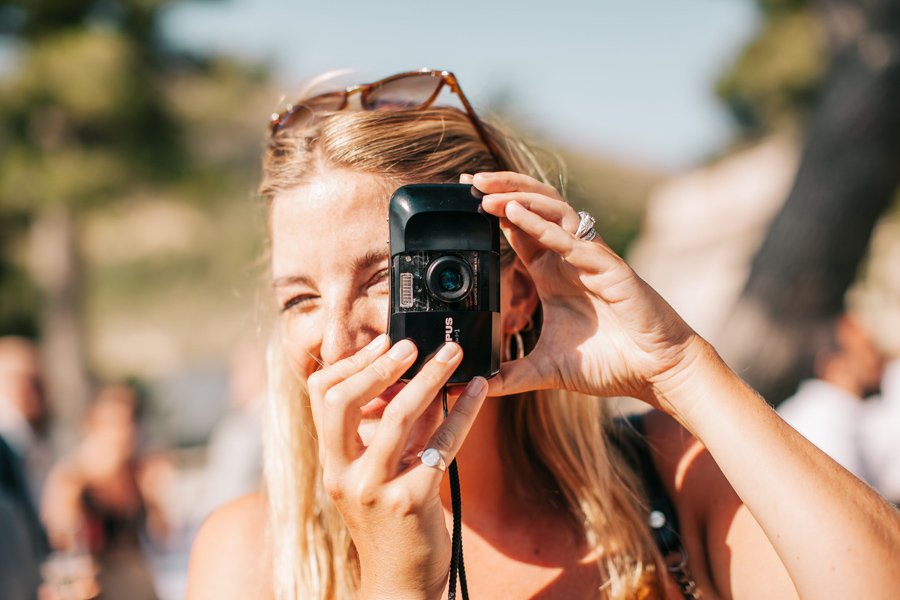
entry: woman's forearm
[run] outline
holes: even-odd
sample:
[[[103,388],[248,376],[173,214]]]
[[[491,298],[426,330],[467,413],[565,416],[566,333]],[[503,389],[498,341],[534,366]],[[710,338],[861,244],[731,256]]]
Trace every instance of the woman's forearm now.
[[[753,390],[725,365],[712,347],[703,342],[688,366],[654,390],[660,402],[673,408],[676,417],[707,447],[717,464],[764,531],[785,566],[802,598],[893,598],[900,587],[900,513],[867,486],[794,431]]]

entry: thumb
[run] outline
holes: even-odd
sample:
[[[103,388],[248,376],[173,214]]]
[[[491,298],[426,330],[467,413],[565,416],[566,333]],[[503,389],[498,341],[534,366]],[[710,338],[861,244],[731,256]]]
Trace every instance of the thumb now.
[[[489,386],[488,391],[488,396],[503,396],[552,387],[552,382],[544,381],[531,354],[520,359],[504,362],[501,366],[499,373],[488,381]]]

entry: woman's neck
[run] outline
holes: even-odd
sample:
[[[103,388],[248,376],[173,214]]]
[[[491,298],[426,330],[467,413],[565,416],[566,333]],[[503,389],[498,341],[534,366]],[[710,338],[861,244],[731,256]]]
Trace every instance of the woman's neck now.
[[[527,518],[533,511],[533,505],[517,494],[511,474],[505,469],[500,445],[503,441],[499,426],[502,403],[513,400],[502,398],[487,398],[462,447],[457,456],[459,472],[462,510],[464,521],[472,526],[493,527],[507,525],[519,518]],[[447,510],[451,510],[450,476],[446,476],[442,482],[441,493],[442,502]]]

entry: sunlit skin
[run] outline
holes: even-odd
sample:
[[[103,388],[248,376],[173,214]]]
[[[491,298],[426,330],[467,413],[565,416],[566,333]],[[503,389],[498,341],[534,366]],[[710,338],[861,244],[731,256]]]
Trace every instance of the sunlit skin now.
[[[308,185],[282,194],[273,205],[271,214],[272,272],[276,303],[281,311],[286,351],[298,375],[304,380],[321,366],[331,365],[355,353],[386,331],[389,295],[389,274],[387,202],[392,190],[380,177],[341,170],[318,177]],[[461,473],[464,480],[476,474],[499,481],[500,465],[485,458],[496,453],[495,443],[485,448],[477,440],[492,441],[498,408],[490,403],[482,407],[474,427],[461,451],[460,461],[472,465]],[[403,383],[388,388],[363,407],[358,431],[363,445],[368,445],[387,404]],[[410,444],[417,453],[442,417],[440,402],[436,397],[418,423],[421,433],[412,433]],[[514,326],[524,322],[524,315],[514,314],[511,303],[512,272],[505,272],[501,287],[501,321]],[[320,407],[313,403],[314,418],[320,423]],[[519,307],[519,312],[533,306],[534,298]],[[465,461],[465,453],[477,456],[479,460]],[[489,503],[496,509],[500,498],[492,498]],[[451,408],[459,390],[455,389],[450,398]]]
[[[449,418],[442,419],[437,398],[441,387],[461,359],[460,349],[451,343],[405,386],[396,384],[416,353],[402,341],[391,347],[384,335],[388,310],[387,201],[394,185],[373,175],[322,168],[301,185],[274,198],[270,213],[273,283],[288,361],[306,384],[316,426],[324,484],[353,539],[360,565],[360,598],[439,598],[445,593],[450,550],[448,481],[442,472],[417,462],[414,452],[427,446],[440,447],[448,461],[456,456],[460,462],[467,572],[473,597],[591,598],[602,583],[583,535],[560,510],[516,495],[505,476],[497,441],[498,397],[536,389],[565,389],[597,397],[623,395],[641,398],[659,410],[644,419],[657,470],[677,508],[693,575],[706,598],[889,597],[900,581],[887,569],[900,549],[900,520],[892,507],[787,426],[650,287],[602,242],[576,239],[577,215],[553,188],[519,173],[481,173],[460,178],[484,192],[483,209],[497,216],[517,258],[502,275],[501,318],[504,338],[524,326],[540,298],[544,318],[538,344],[524,359],[506,362],[488,385],[478,378],[452,402]],[[189,598],[236,597],[268,588],[273,578],[265,540],[256,534],[266,524],[265,501],[259,495],[236,502],[215,514],[200,532],[192,558]]]
[[[307,185],[279,196],[272,207],[271,220],[273,284],[282,322],[287,353],[301,378],[353,355],[386,330],[388,307],[388,250],[387,201],[392,189],[378,177],[352,172],[326,172]],[[458,454],[467,521],[495,545],[500,531],[518,531],[515,542],[506,542],[528,548],[543,548],[535,578],[554,579],[564,567],[585,563],[587,551],[565,517],[512,494],[505,481],[495,433],[500,404],[489,401],[483,404]],[[535,307],[538,296],[519,262],[502,273],[501,316],[505,335],[522,327]],[[443,419],[439,400],[436,395],[411,431],[404,452],[403,466],[413,459]],[[401,385],[392,386],[362,406],[358,430],[361,446],[369,446],[389,401]],[[467,557],[476,563],[481,555],[499,552],[473,535],[467,535]],[[451,522],[449,480],[444,477],[438,498],[448,528]],[[313,398],[312,405],[322,448],[329,430],[322,425],[324,406]],[[435,541],[435,547],[450,547],[448,538]],[[594,575],[595,569],[589,565],[584,572]],[[456,395],[451,394],[451,411]]]

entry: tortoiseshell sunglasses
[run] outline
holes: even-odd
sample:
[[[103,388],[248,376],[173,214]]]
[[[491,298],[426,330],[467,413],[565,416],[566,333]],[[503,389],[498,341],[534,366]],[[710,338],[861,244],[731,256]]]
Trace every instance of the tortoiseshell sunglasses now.
[[[372,83],[350,86],[343,90],[325,93],[307,98],[294,105],[288,105],[284,111],[271,115],[270,134],[274,136],[283,130],[312,121],[320,111],[340,111],[348,108],[350,95],[359,94],[360,107],[364,110],[416,110],[431,107],[445,84],[458,96],[466,112],[482,140],[495,160],[502,165],[499,152],[491,141],[484,127],[458,83],[456,76],[447,70],[422,69],[396,74]]]

